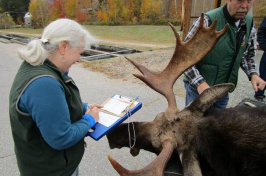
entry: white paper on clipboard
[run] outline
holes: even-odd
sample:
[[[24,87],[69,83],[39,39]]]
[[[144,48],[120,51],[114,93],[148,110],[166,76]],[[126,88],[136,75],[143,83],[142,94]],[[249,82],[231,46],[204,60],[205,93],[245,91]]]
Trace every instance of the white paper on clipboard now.
[[[120,115],[129,105],[129,104],[115,98],[110,99],[107,103],[106,103],[102,109],[103,110],[105,110],[109,112],[113,113],[117,115]]]
[[[108,127],[115,123],[120,117],[119,117],[112,115],[102,112],[99,112],[99,119],[98,123],[100,123],[105,126]]]

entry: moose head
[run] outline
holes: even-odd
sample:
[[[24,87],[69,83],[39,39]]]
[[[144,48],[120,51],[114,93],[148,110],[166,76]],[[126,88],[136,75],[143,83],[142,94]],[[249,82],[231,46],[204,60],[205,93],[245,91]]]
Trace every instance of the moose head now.
[[[230,135],[239,135],[253,132],[243,130],[250,118],[249,116],[239,118],[239,113],[230,119],[224,115],[217,116],[222,113],[218,109],[212,111],[208,110],[214,102],[223,97],[234,85],[228,83],[214,86],[206,90],[188,106],[181,111],[178,110],[175,97],[173,90],[173,86],[175,82],[184,71],[198,62],[212,49],[220,37],[227,31],[228,24],[220,31],[215,31],[216,21],[209,27],[204,27],[202,13],[199,26],[196,32],[192,38],[185,42],[181,41],[177,32],[174,27],[170,24],[176,39],[176,47],[170,62],[162,72],[153,72],[141,65],[128,58],[127,58],[143,75],[134,75],[167,99],[168,107],[165,112],[159,113],[152,122],[134,122],[136,137],[136,141],[135,145],[131,150],[131,154],[134,156],[138,155],[140,148],[158,154],[157,158],[151,163],[143,169],[133,171],[124,168],[109,155],[108,158],[113,166],[120,175],[145,176],[152,176],[163,175],[166,164],[174,151],[178,153],[182,162],[184,175],[198,176],[202,174],[198,156],[201,155],[209,162],[214,161],[210,164],[217,173],[224,173],[219,165],[217,166],[213,158],[215,154],[212,155],[213,149],[208,150],[208,147],[217,147],[218,144],[212,144],[217,137],[221,132],[221,141],[226,133],[222,126],[227,125],[226,129],[230,129],[235,124],[236,126]],[[127,147],[129,142],[127,124],[125,123],[117,127],[107,135],[110,148],[116,148]],[[258,117],[264,117],[262,124],[258,124],[258,118],[255,124],[262,129],[256,129],[264,138],[250,140],[261,144],[255,149],[259,152],[263,153],[264,158],[258,161],[258,165],[266,161],[266,126],[265,109],[256,110]],[[240,110],[230,109],[229,115]],[[223,152],[223,150],[218,148],[217,152]],[[242,126],[237,125],[239,122]],[[239,145],[242,145],[240,140]],[[243,118],[244,122],[240,119]]]

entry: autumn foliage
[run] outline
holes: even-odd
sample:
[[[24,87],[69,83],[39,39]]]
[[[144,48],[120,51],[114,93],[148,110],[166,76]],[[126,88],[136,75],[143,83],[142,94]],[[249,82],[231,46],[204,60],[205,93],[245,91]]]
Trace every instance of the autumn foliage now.
[[[178,25],[181,19],[182,0],[31,0],[29,11],[32,15],[33,24],[37,27],[41,27],[58,18],[62,18],[66,17],[78,21],[78,22],[112,24],[167,24],[168,21]],[[193,16],[199,16],[203,12],[213,9],[215,0],[206,0],[202,1],[192,0],[193,4],[192,12]],[[265,0],[255,0],[253,9],[254,17],[264,13],[266,9]],[[256,26],[261,20],[260,18],[257,23],[255,19]],[[226,0],[222,0],[222,6]]]
[[[40,27],[44,26],[48,23],[58,18],[62,18],[66,17],[75,20],[79,22],[100,22],[116,24],[139,23],[145,23],[154,24],[155,22],[167,20],[171,19],[175,21],[179,21],[181,13],[181,0],[31,0],[29,10],[33,17],[32,18],[33,22],[36,27]]]
[[[159,21],[167,20],[171,19],[176,21],[180,20],[181,12],[181,6],[182,0],[103,0],[99,2],[99,7],[97,13],[97,21],[105,21],[117,23],[129,22],[146,23],[153,24]]]
[[[252,9],[255,9],[253,13],[254,19],[254,23],[257,28],[260,26],[263,20],[263,19],[266,15],[265,16],[266,12],[266,1],[264,0],[257,0],[255,1],[254,2],[254,8]]]

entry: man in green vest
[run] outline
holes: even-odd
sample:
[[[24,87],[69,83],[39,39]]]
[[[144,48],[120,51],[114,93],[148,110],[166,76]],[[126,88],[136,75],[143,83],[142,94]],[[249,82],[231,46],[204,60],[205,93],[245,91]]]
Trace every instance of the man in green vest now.
[[[258,75],[256,71],[256,66],[254,58],[256,48],[255,35],[256,31],[254,27],[252,18],[247,14],[255,0],[226,0],[226,4],[222,7],[210,11],[206,13],[205,12],[204,21],[205,26],[210,26],[215,19],[217,20],[216,30],[220,31],[226,24],[230,24],[227,33],[222,36],[208,55],[207,55],[197,64],[184,72],[184,81],[186,92],[186,105],[187,105],[206,89],[214,85],[228,82],[237,84],[238,72],[240,66],[248,76],[255,91],[261,90],[265,87],[265,83]],[[176,176],[182,174],[182,170],[180,166],[180,162],[178,160],[174,160],[175,156],[172,156],[166,167],[164,176]],[[227,106],[229,98],[228,94],[213,105],[213,107],[224,108]],[[199,19],[194,23],[185,40],[189,40],[197,30],[199,23]]]
[[[256,66],[254,58],[256,49],[255,34],[256,30],[255,30],[252,17],[247,14],[255,0],[226,0],[226,4],[222,7],[210,11],[206,13],[205,12],[204,21],[205,26],[210,26],[215,19],[217,19],[216,31],[220,31],[226,24],[230,24],[227,33],[221,37],[212,50],[197,64],[185,72],[184,81],[186,92],[186,105],[187,105],[206,89],[214,85],[224,83],[233,83],[236,87],[238,78],[238,71],[240,67],[245,71],[255,91],[263,90],[265,86],[265,82],[257,75]],[[215,103],[212,107],[223,108],[227,106],[229,98],[228,94]],[[185,40],[189,40],[195,32],[199,23],[199,18],[193,25]]]

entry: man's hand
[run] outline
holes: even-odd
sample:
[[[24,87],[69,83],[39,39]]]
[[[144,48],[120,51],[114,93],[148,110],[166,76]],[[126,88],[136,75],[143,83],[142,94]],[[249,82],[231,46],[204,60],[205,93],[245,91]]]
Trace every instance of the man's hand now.
[[[205,90],[211,87],[205,82],[204,82],[200,84],[197,88],[198,93],[200,94]]]
[[[255,74],[251,76],[251,83],[253,87],[253,88],[255,91],[256,92],[259,90],[263,90],[265,88],[266,84],[266,82],[259,77],[259,76]]]

